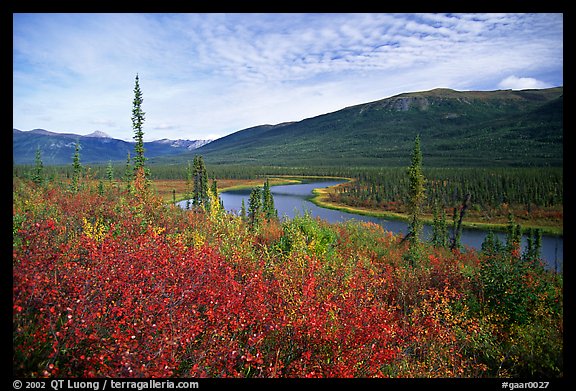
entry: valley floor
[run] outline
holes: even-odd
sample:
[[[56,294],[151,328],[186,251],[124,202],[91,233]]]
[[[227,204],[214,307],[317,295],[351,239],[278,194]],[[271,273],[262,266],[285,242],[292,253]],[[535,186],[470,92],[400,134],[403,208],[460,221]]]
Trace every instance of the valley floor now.
[[[563,206],[558,206],[546,209],[540,208],[530,212],[516,208],[515,220],[524,228],[539,228],[545,234],[562,236],[563,232]],[[330,192],[334,191],[334,187],[324,189],[315,189],[315,195],[310,201],[321,207],[359,214],[390,219],[408,220],[408,216],[401,206],[393,207],[386,210],[357,206],[352,206],[330,200]],[[508,222],[508,213],[501,213],[488,216],[484,213],[468,209],[463,224],[465,228],[505,232]],[[186,180],[155,180],[154,184],[159,196],[166,202],[182,201],[186,199]],[[217,179],[218,190],[221,192],[261,186],[263,179]],[[312,178],[310,177],[290,177],[277,176],[269,178],[271,186],[299,183],[302,178]],[[425,223],[432,223],[433,217],[431,213],[424,213],[422,217]],[[175,190],[175,200],[173,192]]]

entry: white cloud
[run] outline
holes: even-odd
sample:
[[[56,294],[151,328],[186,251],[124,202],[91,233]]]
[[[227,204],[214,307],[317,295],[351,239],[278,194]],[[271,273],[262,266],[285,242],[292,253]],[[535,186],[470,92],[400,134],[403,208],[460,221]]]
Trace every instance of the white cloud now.
[[[146,117],[145,139],[174,138],[202,139],[209,135],[222,135],[251,126],[298,120],[399,93],[442,86],[457,89],[534,88],[562,84],[563,30],[562,14],[157,14],[16,14],[14,18],[13,81],[13,126],[24,130],[41,127],[56,131],[89,130],[89,126],[103,125],[112,137],[132,139],[131,114],[135,73],[139,73]],[[527,78],[507,75],[532,75]]]
[[[520,90],[527,89],[534,89],[549,88],[554,87],[550,84],[530,77],[518,77],[514,75],[511,75],[502,80],[498,85],[499,88],[504,89]]]

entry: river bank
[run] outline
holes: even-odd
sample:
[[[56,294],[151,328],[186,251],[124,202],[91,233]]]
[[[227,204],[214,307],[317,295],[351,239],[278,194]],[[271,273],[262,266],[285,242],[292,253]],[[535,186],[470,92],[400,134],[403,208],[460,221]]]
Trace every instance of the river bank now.
[[[391,219],[405,221],[409,221],[409,217],[407,214],[390,211],[385,211],[359,207],[354,207],[328,200],[328,194],[335,186],[327,188],[313,189],[314,196],[310,198],[311,202],[320,207],[342,211],[344,212],[386,219]],[[506,232],[507,228],[507,223],[490,223],[476,220],[465,217],[461,225],[465,228],[487,231],[502,232]],[[535,224],[529,220],[521,221],[522,228],[527,229],[540,229],[543,234],[558,236],[563,236],[563,226],[548,226]],[[422,221],[426,224],[433,224],[433,216],[430,214],[422,214]]]
[[[171,203],[183,201],[189,198],[186,187],[186,180],[173,180],[154,180],[153,182],[156,190],[163,200],[164,202]],[[265,179],[216,179],[219,193],[238,190],[249,189],[259,186],[262,186]],[[301,180],[276,177],[271,177],[269,178],[271,186],[294,184],[301,183]]]
[[[329,193],[338,185],[326,188],[314,189],[313,194],[309,199],[313,204],[323,208],[379,218],[392,220],[409,221],[408,214],[392,211],[387,211],[351,206],[331,201],[327,198]],[[318,180],[338,180],[344,182],[351,182],[353,178],[339,177],[309,176],[276,175],[268,178],[272,186],[278,186],[301,183]],[[171,180],[169,181],[154,181],[165,202],[174,202],[172,189],[176,189],[176,203],[186,199],[185,189],[186,183],[181,180]],[[220,193],[248,189],[263,185],[265,178],[255,179],[217,179],[218,188]],[[464,228],[487,231],[491,230],[495,232],[506,232],[507,226],[507,221],[493,222],[482,221],[475,219],[468,214],[462,224]],[[563,236],[563,226],[561,222],[549,225],[538,224],[528,218],[516,221],[525,229],[532,228],[539,228],[544,235]],[[429,214],[422,214],[423,223],[433,224],[433,216]]]

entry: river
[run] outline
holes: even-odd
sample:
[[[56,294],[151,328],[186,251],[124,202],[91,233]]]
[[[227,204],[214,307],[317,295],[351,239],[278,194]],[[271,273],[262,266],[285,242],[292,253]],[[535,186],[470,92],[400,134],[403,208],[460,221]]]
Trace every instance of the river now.
[[[344,182],[335,180],[327,180],[307,183],[275,186],[270,187],[274,197],[274,201],[279,217],[293,217],[308,212],[313,216],[318,217],[332,223],[343,222],[351,219],[376,223],[388,231],[406,234],[408,223],[403,221],[386,219],[356,214],[320,207],[309,201],[314,189],[329,187]],[[541,254],[542,258],[550,269],[563,272],[563,237],[543,235]],[[241,208],[242,199],[247,209],[250,189],[222,192],[220,196],[227,211],[237,213]],[[463,229],[461,241],[464,246],[476,249],[480,249],[482,243],[487,233],[486,231],[473,229]],[[432,228],[428,225],[424,225],[423,239],[430,239]],[[496,233],[502,242],[505,242],[505,233]],[[528,243],[525,236],[522,240],[523,249]],[[185,208],[186,201],[182,201],[178,204]]]

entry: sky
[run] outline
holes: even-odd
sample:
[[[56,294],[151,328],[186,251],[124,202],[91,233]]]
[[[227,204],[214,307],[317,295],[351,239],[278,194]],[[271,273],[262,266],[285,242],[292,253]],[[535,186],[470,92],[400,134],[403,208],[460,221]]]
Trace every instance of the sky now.
[[[89,13],[73,14],[39,13],[15,13],[13,17],[13,127],[20,130],[45,129],[53,132],[86,134],[99,130],[115,138],[132,141],[134,133],[131,119],[136,74],[143,94],[142,109],[145,113],[144,140],[173,139],[215,139],[252,126],[300,120],[408,92],[447,88],[463,91],[478,90],[549,88],[563,85],[563,15],[546,13],[526,14],[387,14],[278,14],[193,14]]]

